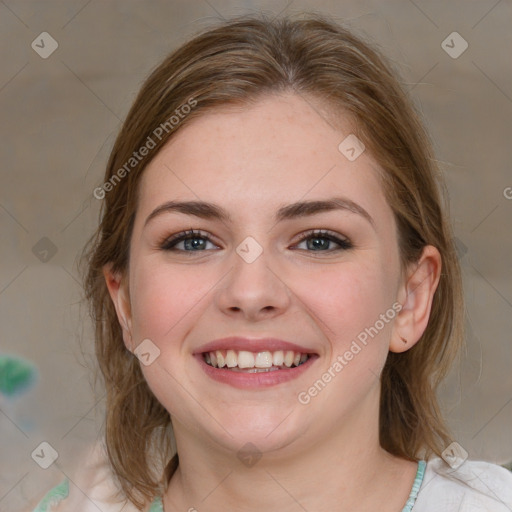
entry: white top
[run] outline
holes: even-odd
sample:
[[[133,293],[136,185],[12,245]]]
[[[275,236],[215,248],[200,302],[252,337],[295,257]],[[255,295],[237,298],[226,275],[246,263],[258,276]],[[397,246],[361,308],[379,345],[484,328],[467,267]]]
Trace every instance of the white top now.
[[[424,477],[412,510],[414,512],[512,512],[512,472],[500,466],[487,462],[466,460],[458,469],[453,469],[442,459],[435,457],[427,462]]]
[[[434,456],[428,462],[420,461],[415,481],[408,500],[401,512],[512,512],[512,472],[498,465],[486,462],[466,460],[460,467],[453,469],[443,460]],[[104,459],[98,461],[96,450],[95,457],[91,457],[84,466],[80,475],[71,482],[66,479],[59,485],[49,491],[32,512],[98,512],[134,512],[138,510],[130,503],[121,503],[111,498],[116,489],[115,483]],[[148,508],[149,512],[162,512],[161,500],[157,496],[152,505]]]

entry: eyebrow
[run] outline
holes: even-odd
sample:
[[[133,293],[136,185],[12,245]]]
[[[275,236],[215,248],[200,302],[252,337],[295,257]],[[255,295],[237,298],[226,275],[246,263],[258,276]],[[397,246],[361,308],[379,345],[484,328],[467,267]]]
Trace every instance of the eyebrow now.
[[[361,206],[350,199],[339,197],[334,197],[324,200],[300,201],[283,206],[278,209],[275,215],[276,222],[315,215],[324,212],[339,210],[344,210],[361,216],[369,222],[375,228],[374,221],[368,212]],[[229,222],[232,220],[230,214],[223,208],[212,203],[201,201],[169,201],[154,209],[147,218],[144,225],[145,226],[154,218],[164,213],[170,213],[175,212],[198,217],[204,219],[218,220],[224,222]]]

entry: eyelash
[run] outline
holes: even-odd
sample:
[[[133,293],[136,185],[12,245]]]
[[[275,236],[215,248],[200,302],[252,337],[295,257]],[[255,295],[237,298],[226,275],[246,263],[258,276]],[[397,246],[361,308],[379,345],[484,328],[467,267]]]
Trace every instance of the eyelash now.
[[[330,241],[335,243],[340,246],[338,249],[331,250],[325,252],[332,252],[351,249],[353,246],[351,242],[346,238],[342,238],[326,230],[309,230],[299,236],[298,244],[302,242],[309,239],[319,238],[323,238]],[[322,251],[310,251],[313,252],[324,252]]]
[[[177,244],[183,241],[200,238],[212,243],[214,243],[212,239],[207,235],[200,231],[191,229],[183,232],[178,233],[167,238],[159,244],[160,248],[165,251],[172,251],[192,254],[196,252],[204,252],[202,251],[188,251],[174,248]],[[310,230],[300,235],[297,244],[309,239],[322,238],[330,241],[340,246],[339,248],[331,250],[321,251],[307,251],[309,252],[330,253],[354,248],[352,244],[347,238],[341,238],[326,230]]]

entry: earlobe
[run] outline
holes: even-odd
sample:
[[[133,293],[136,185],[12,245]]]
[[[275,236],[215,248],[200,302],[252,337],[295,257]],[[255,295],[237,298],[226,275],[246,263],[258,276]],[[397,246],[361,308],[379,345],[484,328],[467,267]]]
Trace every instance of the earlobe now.
[[[123,276],[121,274],[112,272],[110,265],[106,265],[103,269],[103,273],[108,291],[115,308],[119,323],[122,329],[124,343],[128,350],[133,351],[133,342],[131,333],[132,329],[131,320],[131,307],[130,303],[127,279]]]
[[[434,246],[428,245],[424,249],[418,262],[412,265],[408,270],[405,281],[401,287],[398,299],[403,306],[395,320],[389,350],[398,353],[408,350],[419,341],[428,324],[434,296],[440,277],[442,263],[440,253]]]

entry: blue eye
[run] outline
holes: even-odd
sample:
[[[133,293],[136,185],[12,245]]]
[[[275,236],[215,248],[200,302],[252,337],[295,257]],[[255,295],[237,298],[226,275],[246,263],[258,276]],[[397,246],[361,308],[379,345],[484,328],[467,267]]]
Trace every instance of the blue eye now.
[[[313,230],[301,235],[299,244],[306,242],[306,250],[310,250],[313,252],[332,252],[340,250],[347,250],[353,247],[352,243],[348,239],[342,238],[323,230]],[[338,248],[331,248],[332,243],[338,246]]]
[[[186,252],[190,253],[199,252],[212,249],[207,247],[209,243],[215,248],[219,248],[212,241],[210,237],[200,231],[194,230],[190,230],[184,232],[178,233],[166,239],[160,244],[160,248],[165,251]],[[312,230],[301,235],[298,245],[305,243],[307,249],[300,249],[310,252],[331,252],[350,249],[354,247],[348,239],[341,238],[327,231],[319,230]],[[333,244],[339,247],[332,248]]]
[[[208,236],[204,235],[199,231],[190,230],[188,231],[176,234],[167,239],[160,245],[161,249],[168,251],[197,252],[205,250],[207,243],[213,244]],[[176,247],[183,242],[183,248]]]

